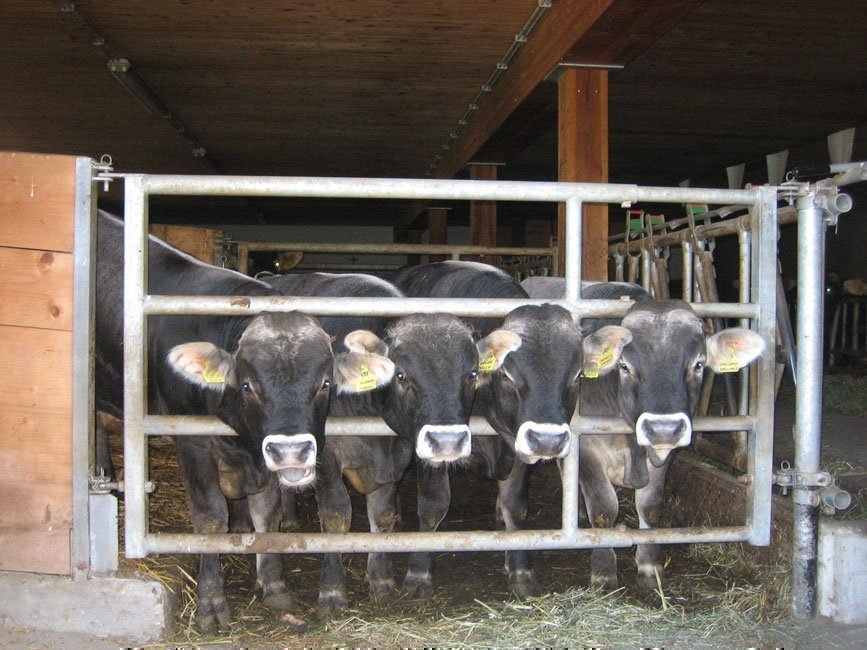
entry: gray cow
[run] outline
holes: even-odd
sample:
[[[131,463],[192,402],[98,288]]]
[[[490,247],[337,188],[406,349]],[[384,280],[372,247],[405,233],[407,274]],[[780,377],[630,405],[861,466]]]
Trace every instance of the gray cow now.
[[[329,438],[320,453],[321,472],[316,488],[321,523],[324,532],[347,533],[353,513],[343,477],[359,492],[365,494],[371,531],[393,532],[400,517],[395,488],[414,455],[418,460],[418,493],[420,514],[432,511],[430,504],[450,495],[430,477],[447,472],[450,465],[464,463],[470,454],[471,436],[468,423],[475,394],[480,356],[500,358],[521,341],[513,332],[494,331],[476,344],[467,325],[448,313],[390,318],[363,316],[323,317],[320,321],[327,332],[343,342],[351,352],[375,352],[387,358],[394,369],[393,379],[379,390],[357,394],[340,390],[331,400],[330,414],[340,416],[382,416],[398,437],[341,436]],[[376,277],[362,274],[303,273],[263,278],[286,295],[313,296],[398,298],[404,296],[396,287]],[[320,609],[327,614],[347,606],[344,568],[338,554],[327,554],[323,568],[319,599]],[[395,589],[391,559],[384,553],[370,553],[366,578],[373,600],[389,599]],[[434,530],[441,518],[420,517],[421,531]],[[363,339],[345,335],[360,328],[370,330]],[[417,591],[411,574],[403,585],[408,591]]]
[[[324,446],[324,428],[333,382],[338,388],[351,390],[365,366],[375,373],[375,384],[382,385],[391,379],[390,361],[373,353],[333,355],[330,338],[315,318],[298,312],[261,314],[252,318],[168,316],[149,318],[147,340],[148,409],[153,414],[215,415],[235,430],[237,436],[179,436],[174,439],[195,533],[225,533],[228,529],[228,500],[247,498],[256,531],[276,532],[278,523],[280,489],[296,490],[312,487],[317,477],[318,452]],[[98,219],[96,309],[96,407],[118,418],[123,418],[123,224],[118,218],[101,211]],[[148,243],[149,293],[183,295],[264,296],[280,294],[267,285],[232,271],[207,265],[151,236]],[[219,558],[217,554],[202,554],[197,579],[197,624],[204,631],[229,628],[229,615]],[[279,555],[257,555],[257,579],[266,607],[285,610],[292,604]],[[370,333],[356,332],[359,339]]]
[[[580,437],[579,480],[587,517],[593,527],[613,527],[619,511],[615,486],[633,489],[641,528],[657,527],[662,506],[665,477],[675,449],[689,445],[692,433],[692,418],[696,411],[705,369],[734,371],[754,361],[765,349],[764,340],[754,332],[741,328],[730,328],[708,337],[703,322],[686,302],[678,300],[655,300],[639,286],[621,283],[587,283],[582,290],[582,298],[617,299],[625,296],[635,302],[621,321],[607,319],[582,321],[587,335],[583,342],[584,370],[580,393],[581,415],[621,415],[635,431],[635,435],[585,435]],[[636,558],[639,586],[655,590],[663,572],[659,545],[638,545]],[[616,558],[612,548],[598,548],[591,553],[591,581],[609,590],[617,587]],[[563,298],[565,285],[561,278],[534,278],[521,283],[533,298]]]
[[[502,348],[503,356],[486,363],[483,354],[476,410],[484,415],[499,435],[473,439],[473,453],[467,465],[483,478],[498,481],[497,520],[508,530],[523,529],[527,519],[530,468],[537,463],[565,457],[569,452],[571,441],[569,423],[576,404],[582,359],[579,331],[568,311],[559,306],[547,305],[518,307],[503,319],[467,319],[483,336],[495,328],[512,333],[520,344]],[[417,297],[505,298],[526,299],[528,294],[507,274],[493,266],[472,262],[447,261],[403,269],[394,281],[407,295]],[[527,551],[518,550],[506,552],[506,567],[510,588],[520,596],[530,595],[534,587],[534,578]],[[407,580],[414,580],[419,594],[429,594],[432,587],[432,565],[430,553],[413,553],[410,558]],[[441,497],[428,502],[435,510],[419,511],[420,516],[438,522],[444,517],[449,505],[449,477],[444,471],[431,476],[430,481],[441,486],[436,493]]]

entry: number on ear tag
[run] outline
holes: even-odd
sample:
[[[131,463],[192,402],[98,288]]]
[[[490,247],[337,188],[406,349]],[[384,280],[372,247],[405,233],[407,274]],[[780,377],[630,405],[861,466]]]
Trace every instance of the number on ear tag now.
[[[496,359],[495,355],[492,350],[485,359],[480,360],[479,365],[479,370],[484,373],[489,373],[493,371],[496,366]]]
[[[361,365],[361,373],[355,384],[355,391],[358,393],[367,392],[373,390],[377,387],[377,382],[376,378],[369,370],[367,365]]]
[[[600,367],[604,367],[610,365],[614,358],[614,352],[609,347],[604,347],[599,358],[598,365]]]
[[[205,381],[210,384],[214,384],[225,383],[226,379],[219,371],[211,367],[210,362],[206,362],[205,366],[202,372],[202,376]]]
[[[740,365],[735,351],[733,347],[730,347],[728,356],[722,359],[719,365],[719,373],[734,373],[740,371]]]

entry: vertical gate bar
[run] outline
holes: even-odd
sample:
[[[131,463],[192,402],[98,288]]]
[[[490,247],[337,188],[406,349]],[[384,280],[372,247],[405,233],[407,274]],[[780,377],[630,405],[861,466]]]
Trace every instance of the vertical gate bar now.
[[[752,236],[749,229],[741,225],[738,230],[739,258],[739,302],[746,303],[751,302],[751,285],[750,281],[752,264]],[[739,376],[738,416],[748,414],[750,398],[750,378],[754,371],[754,366],[747,366],[740,371]],[[748,443],[748,433],[744,431],[735,432],[737,440],[737,455],[746,454]],[[740,326],[746,328],[750,327],[749,319],[741,319]]]
[[[93,189],[93,169],[90,158],[78,157],[75,164],[75,187],[73,273],[74,277],[73,321],[72,436],[72,528],[70,540],[71,573],[74,580],[87,579],[90,570],[89,477],[93,470],[95,453],[94,428],[94,357],[93,353],[95,266],[95,222],[96,204]]]
[[[147,348],[145,336],[146,326],[143,307],[147,286],[147,197],[144,192],[142,175],[133,175],[125,177],[124,279],[124,462],[125,484],[125,552],[127,557],[140,558],[146,555],[145,537],[147,530],[145,483],[147,479],[147,447],[143,424],[146,407],[146,361]]]
[[[246,241],[238,244],[238,271],[246,275],[249,275],[249,245]]]
[[[684,239],[681,244],[682,250],[682,299],[687,302],[693,302],[693,247],[690,241]]]
[[[640,256],[641,262],[641,284],[645,291],[652,292],[651,275],[651,254],[645,239],[642,245]],[[653,297],[657,297],[655,293]]]
[[[565,299],[569,301],[572,312],[580,324],[580,314],[576,314],[576,301],[579,297],[581,285],[583,252],[582,247],[582,202],[575,197],[566,201],[565,214]],[[577,530],[579,507],[578,462],[580,436],[571,432],[571,448],[561,465],[562,495],[562,529],[568,534]]]
[[[798,220],[798,246],[797,363],[799,378],[796,388],[795,447],[795,473],[815,473],[819,472],[822,417],[822,383],[824,284],[824,246],[825,226],[822,212],[818,206],[814,189],[797,200]],[[792,616],[797,619],[811,619],[815,616],[816,590],[817,525],[818,521],[817,508],[811,502],[811,489],[796,487],[793,491],[794,513]]]
[[[747,473],[752,477],[750,500],[747,505],[747,524],[750,528],[750,543],[756,545],[766,545],[770,544],[773,470],[773,442],[776,316],[776,292],[775,277],[777,265],[777,195],[774,187],[765,186],[759,189],[759,202],[750,210],[752,238],[751,291],[752,300],[759,305],[759,314],[752,326],[767,344],[766,352],[757,361],[755,373],[757,390],[755,403],[750,410],[756,414],[756,427],[750,439]]]

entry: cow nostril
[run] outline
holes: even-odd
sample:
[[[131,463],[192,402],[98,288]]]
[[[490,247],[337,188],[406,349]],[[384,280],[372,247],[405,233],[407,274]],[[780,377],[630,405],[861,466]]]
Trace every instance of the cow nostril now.
[[[275,457],[279,455],[279,451],[274,443],[268,442],[265,447],[265,450],[268,455]]]

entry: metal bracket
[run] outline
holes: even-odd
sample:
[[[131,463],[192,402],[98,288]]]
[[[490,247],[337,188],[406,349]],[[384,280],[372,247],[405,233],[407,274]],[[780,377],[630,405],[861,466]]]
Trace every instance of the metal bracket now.
[[[103,154],[101,157],[99,162],[92,161],[91,165],[96,172],[94,176],[94,182],[102,182],[104,192],[108,192],[110,183],[114,180],[114,176],[110,175],[113,170],[113,163],[111,155],[107,154]]]
[[[124,481],[112,481],[109,476],[105,476],[102,472],[98,475],[89,475],[88,480],[89,494],[108,494],[113,491],[122,492],[126,491]],[[156,488],[155,484],[151,481],[145,482],[145,492],[150,494],[154,492]]]
[[[851,503],[851,496],[845,491],[836,486],[834,477],[828,472],[807,473],[799,471],[790,465],[788,461],[782,461],[780,469],[774,473],[774,484],[780,486],[780,492],[781,496],[787,496],[790,490],[796,490],[793,499],[796,503],[817,507],[821,506],[825,514],[832,515],[838,510],[845,510]]]

